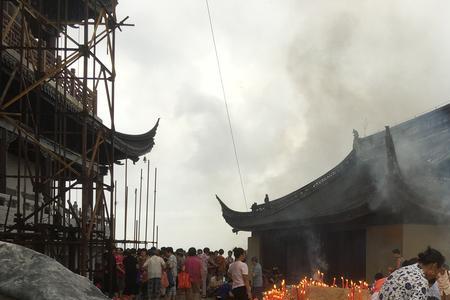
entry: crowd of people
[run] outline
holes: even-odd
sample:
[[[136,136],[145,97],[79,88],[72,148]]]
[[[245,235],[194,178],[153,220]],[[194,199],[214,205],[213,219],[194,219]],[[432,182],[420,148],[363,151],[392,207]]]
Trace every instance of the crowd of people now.
[[[106,258],[107,265],[103,266],[105,270],[114,270],[114,272],[104,272],[102,277],[94,278],[94,283],[106,294],[115,294],[114,299],[141,300],[165,299],[170,300],[175,300],[177,295],[184,295],[187,300],[206,298],[227,299],[232,298],[237,300],[262,299],[263,286],[262,269],[256,257],[251,258],[252,274],[249,274],[249,269],[246,260],[246,252],[241,248],[236,248],[228,252],[226,257],[223,250],[212,251],[208,248],[200,249],[190,248],[186,251],[182,249],[173,250],[170,246],[159,249],[154,248],[148,249],[128,249],[116,248],[113,253],[114,257],[110,259]],[[107,262],[113,263],[112,268]]]
[[[114,293],[115,299],[140,300],[147,300],[160,299],[175,300],[177,296],[183,295],[188,300],[196,300],[202,298],[230,299],[243,300],[254,299],[263,300],[263,270],[256,257],[250,259],[251,274],[247,262],[246,252],[241,248],[236,248],[228,252],[226,257],[223,250],[212,251],[208,248],[200,249],[190,248],[186,251],[178,248],[175,252],[170,246],[159,249],[154,248],[148,249],[128,249],[124,251],[120,248],[114,249],[114,257],[104,261],[113,263],[112,268],[106,265],[104,270],[115,270],[111,273],[106,271],[101,278],[94,278],[94,283],[107,294]],[[450,291],[449,268],[445,263],[445,257],[438,251],[429,247],[425,251],[408,260],[404,259],[398,249],[393,250],[395,263],[386,276],[381,273],[376,273],[372,287],[372,300],[450,300]]]

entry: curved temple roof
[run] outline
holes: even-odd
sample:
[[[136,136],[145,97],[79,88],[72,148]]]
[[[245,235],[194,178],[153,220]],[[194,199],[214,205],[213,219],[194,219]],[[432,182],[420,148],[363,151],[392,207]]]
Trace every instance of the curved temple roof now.
[[[375,134],[361,138],[355,130],[353,149],[347,157],[333,169],[305,186],[281,198],[262,204],[253,204],[251,212],[238,212],[231,209],[217,196],[225,220],[236,231],[241,230],[248,231],[342,223],[351,221],[356,222],[387,222],[389,218],[404,222],[416,221],[427,223],[449,222],[450,218],[450,191],[448,184],[450,177],[450,147],[448,143],[450,139],[450,104],[440,108]],[[417,210],[421,211],[420,217]]]
[[[157,129],[159,125],[159,118],[154,126],[154,127],[145,133],[141,134],[134,135],[117,132],[115,134],[115,146],[119,151],[119,153],[116,153],[115,158],[117,160],[128,158],[134,161],[138,160],[140,156],[144,155],[150,152],[154,145],[155,144],[154,139]]]

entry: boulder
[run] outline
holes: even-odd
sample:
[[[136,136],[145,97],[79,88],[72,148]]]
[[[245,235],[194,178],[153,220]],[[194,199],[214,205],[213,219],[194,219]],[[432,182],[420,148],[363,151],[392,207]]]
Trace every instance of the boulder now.
[[[105,300],[109,299],[85,277],[76,274],[66,268],[58,262],[49,257],[22,246],[4,242],[0,242],[0,297],[11,297],[15,299],[26,300],[53,300],[57,299],[72,300]]]

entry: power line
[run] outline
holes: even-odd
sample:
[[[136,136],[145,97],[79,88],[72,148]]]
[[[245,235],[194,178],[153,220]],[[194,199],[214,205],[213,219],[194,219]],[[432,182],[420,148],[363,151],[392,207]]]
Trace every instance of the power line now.
[[[215,37],[211,14],[209,5],[208,0],[205,0],[208,14],[211,32],[218,70],[222,90],[223,98],[224,102],[229,126],[231,138],[233,146],[236,163],[240,180],[241,187],[244,200],[246,209],[248,210],[247,200],[244,186],[242,174],[238,157],[237,149],[233,131],[231,119],[229,111],[227,99],[225,90],[223,80],[220,63]]]

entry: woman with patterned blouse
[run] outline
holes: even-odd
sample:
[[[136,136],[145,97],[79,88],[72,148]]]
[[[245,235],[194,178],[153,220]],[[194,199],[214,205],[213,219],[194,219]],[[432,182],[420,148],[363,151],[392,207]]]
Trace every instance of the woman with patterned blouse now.
[[[395,271],[388,277],[381,290],[379,296],[379,300],[427,300],[428,289],[434,284],[443,264],[444,264],[445,260],[444,256],[438,251],[429,247],[423,252],[418,255],[418,263],[417,263],[403,267]]]

